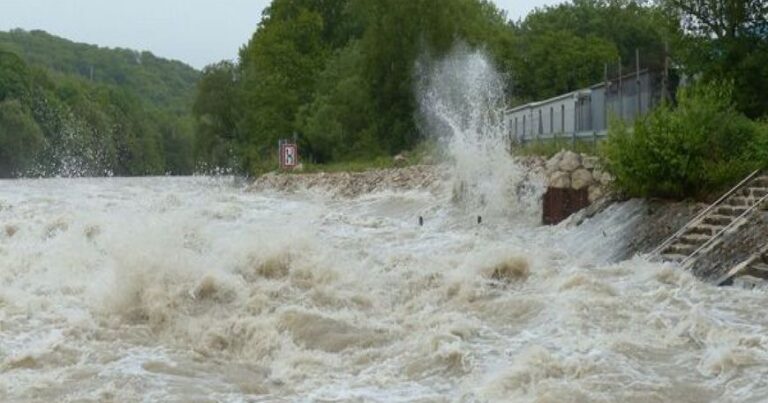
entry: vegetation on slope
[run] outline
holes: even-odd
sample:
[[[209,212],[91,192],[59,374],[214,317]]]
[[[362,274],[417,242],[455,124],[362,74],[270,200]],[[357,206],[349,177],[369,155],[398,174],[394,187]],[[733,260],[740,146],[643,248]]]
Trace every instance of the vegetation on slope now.
[[[38,31],[29,33],[17,30],[10,33],[0,33],[0,178],[24,175],[117,175],[188,174],[194,170],[194,124],[190,112],[197,73],[193,69],[176,62],[167,62],[144,52],[138,65],[136,54],[130,51],[105,49],[70,42]]]

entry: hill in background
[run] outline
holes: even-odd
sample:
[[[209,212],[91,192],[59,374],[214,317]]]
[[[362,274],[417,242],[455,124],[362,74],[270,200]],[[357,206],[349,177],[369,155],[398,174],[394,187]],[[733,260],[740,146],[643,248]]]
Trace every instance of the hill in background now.
[[[8,32],[0,32],[0,47],[18,54],[30,65],[45,67],[53,72],[69,75],[74,75],[98,83],[117,86],[128,90],[157,108],[168,109],[181,114],[187,114],[191,107],[200,73],[195,69],[181,62],[157,57],[150,52],[116,48],[106,48],[88,44],[78,43],[37,30],[27,31],[18,29]]]
[[[195,170],[195,146],[194,123],[190,113],[200,72],[185,64],[156,57],[150,53],[123,49],[111,49],[77,43],[39,31],[14,30],[10,32],[0,32],[0,177],[67,175],[131,175],[188,174]]]

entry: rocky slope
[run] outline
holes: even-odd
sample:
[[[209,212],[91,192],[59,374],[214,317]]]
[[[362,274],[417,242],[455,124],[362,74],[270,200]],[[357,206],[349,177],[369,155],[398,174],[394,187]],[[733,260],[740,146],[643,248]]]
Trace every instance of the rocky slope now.
[[[411,190],[415,189],[426,190],[435,192],[440,190],[448,178],[448,171],[444,166],[436,165],[416,165],[407,167],[375,170],[360,172],[314,173],[280,173],[274,172],[266,174],[256,179],[248,188],[252,191],[272,191],[294,192],[304,190],[316,190],[342,197],[354,197],[367,193],[386,190]]]

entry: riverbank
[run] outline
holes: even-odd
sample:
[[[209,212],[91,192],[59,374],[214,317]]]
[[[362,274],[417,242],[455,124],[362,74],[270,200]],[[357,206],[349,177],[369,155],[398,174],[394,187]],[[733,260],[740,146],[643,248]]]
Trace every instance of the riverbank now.
[[[399,191],[410,190],[425,190],[435,192],[441,190],[443,185],[449,178],[449,172],[445,165],[414,165],[406,167],[396,168],[376,169],[358,172],[283,173],[273,172],[261,176],[248,186],[250,191],[278,191],[282,192],[311,191],[321,191],[339,197],[355,197],[368,193],[387,190]]]
[[[352,198],[373,192],[422,190],[437,194],[451,189],[451,171],[449,166],[444,164],[430,165],[423,164],[398,168],[376,169],[358,172],[270,173],[257,178],[249,187],[249,191],[275,191],[282,192],[317,191],[337,197]],[[566,225],[577,226],[614,204],[627,202],[619,199],[610,192],[611,178],[601,170],[594,157],[562,151],[547,160],[534,156],[519,157],[518,162],[526,171],[525,177],[542,179],[551,187],[589,188],[591,206],[573,216]],[[682,202],[656,199],[641,200],[641,220],[625,235],[623,252],[618,255],[619,260],[626,260],[638,255],[648,254],[692,219],[708,205],[691,201]],[[744,230],[726,237],[723,243],[701,256],[691,270],[704,281],[713,279],[748,257],[768,236],[768,215],[764,214],[748,224]]]

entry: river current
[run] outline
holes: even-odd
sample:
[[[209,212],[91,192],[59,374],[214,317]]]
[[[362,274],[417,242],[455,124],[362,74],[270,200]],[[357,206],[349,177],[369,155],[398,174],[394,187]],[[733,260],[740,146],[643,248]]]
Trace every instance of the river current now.
[[[674,266],[648,262],[641,258],[617,262],[626,235],[642,217],[639,202],[617,204],[579,227],[540,227],[530,206],[487,218],[479,226],[473,213],[451,202],[451,192],[385,191],[349,199],[332,197],[321,192],[255,193],[233,186],[231,178],[189,178],[0,180],[0,401],[138,402],[397,401],[643,402],[764,401],[768,393],[768,319],[764,313],[768,295],[761,292],[717,288],[700,282]]]

